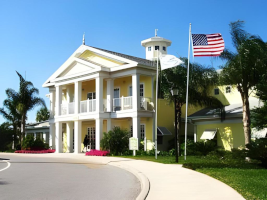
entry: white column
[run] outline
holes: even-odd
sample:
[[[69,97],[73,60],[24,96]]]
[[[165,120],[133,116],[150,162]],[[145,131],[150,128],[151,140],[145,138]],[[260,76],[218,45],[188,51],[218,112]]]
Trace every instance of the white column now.
[[[67,122],[66,124],[67,140],[67,152],[69,153],[73,153],[73,122]]]
[[[55,105],[56,107],[55,98],[55,90],[50,90],[50,118],[54,118],[55,112]]]
[[[107,82],[107,112],[112,112],[113,108],[113,104],[114,92],[114,80],[112,79],[108,79]]]
[[[98,77],[95,79],[96,93],[96,112],[102,112],[103,110],[103,77]]]
[[[112,131],[112,125],[110,117],[108,120],[107,118],[107,131],[108,133],[111,129]]]
[[[36,140],[36,137],[37,133],[35,131],[34,133],[34,140]]]
[[[75,82],[75,92],[74,90],[75,94],[75,99],[74,97],[75,101],[75,108],[74,113],[77,114],[78,114],[80,109],[81,93],[82,91],[81,82]]]
[[[62,122],[57,122],[55,123],[56,129],[56,135],[55,139],[56,141],[55,140],[56,146],[56,153],[61,153],[63,152],[62,147]]]
[[[197,125],[194,125],[194,141],[196,144],[197,140]]]
[[[132,75],[132,93],[133,97],[132,95],[133,101],[133,108],[136,112],[136,110],[140,110],[140,76],[139,74],[136,74]]]
[[[74,140],[75,144],[74,145],[74,153],[78,154],[79,153],[81,152],[81,136],[82,132],[81,129],[82,125],[82,121],[75,121],[74,124],[74,138],[75,136]]]
[[[132,118],[133,122],[132,124],[133,126],[133,137],[138,138],[138,148],[139,150],[140,137],[141,139],[140,134],[140,117],[134,117]]]
[[[96,147],[96,150],[100,150],[100,142],[103,136],[103,119],[99,118],[95,120],[96,130],[96,137],[95,135],[96,139],[96,145],[95,143]]]
[[[46,142],[46,137],[47,137],[45,132],[42,133],[43,139],[43,141]]]
[[[55,124],[54,123],[50,123],[49,132],[49,146],[53,148],[51,149],[55,149]]]
[[[56,116],[60,116],[61,114],[61,110],[62,96],[62,86],[56,86]]]

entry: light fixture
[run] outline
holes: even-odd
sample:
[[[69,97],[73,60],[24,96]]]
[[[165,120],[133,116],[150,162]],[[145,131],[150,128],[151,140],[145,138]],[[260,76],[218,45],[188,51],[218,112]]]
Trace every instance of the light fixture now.
[[[178,88],[172,88],[171,92],[172,96],[178,96],[179,91]]]

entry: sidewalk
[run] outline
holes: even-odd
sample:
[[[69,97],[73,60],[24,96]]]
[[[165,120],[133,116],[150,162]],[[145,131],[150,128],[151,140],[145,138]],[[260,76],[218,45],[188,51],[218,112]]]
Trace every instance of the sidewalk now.
[[[140,199],[144,199],[145,195],[147,200],[163,200],[167,199],[169,200],[173,199],[200,200],[238,200],[245,199],[233,189],[225,184],[215,179],[201,173],[191,170],[183,168],[182,165],[174,164],[164,164],[146,161],[136,160],[123,158],[111,157],[83,156],[85,155],[83,154],[25,154],[19,154],[19,156],[45,157],[51,157],[60,159],[61,161],[72,162],[82,162],[113,165],[129,171],[135,175],[140,180],[142,193],[139,195]]]

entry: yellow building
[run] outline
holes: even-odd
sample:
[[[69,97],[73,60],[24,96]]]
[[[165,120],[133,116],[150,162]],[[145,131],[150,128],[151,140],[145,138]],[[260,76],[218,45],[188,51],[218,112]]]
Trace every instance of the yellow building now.
[[[50,107],[50,116],[49,123],[50,127],[49,140],[50,146],[56,149],[56,153],[65,152],[72,152],[79,153],[84,149],[83,145],[83,141],[85,137],[89,138],[89,149],[100,149],[100,142],[103,136],[103,132],[107,132],[115,126],[127,129],[132,132],[132,136],[142,140],[154,141],[155,125],[154,107],[155,97],[155,86],[156,64],[154,61],[154,52],[158,51],[162,54],[166,54],[171,41],[156,36],[141,42],[146,48],[148,59],[143,59],[103,49],[88,46],[84,43],[67,59],[65,63],[54,72],[45,82],[42,86],[49,89]]]
[[[190,134],[194,134],[196,141],[199,141],[207,139],[212,139],[217,141],[217,145],[222,147],[226,150],[230,150],[234,148],[244,148],[245,140],[244,135],[242,117],[243,119],[243,111],[241,95],[240,94],[235,87],[229,86],[218,86],[220,87],[210,89],[210,95],[215,97],[221,101],[225,106],[225,112],[221,113],[220,109],[215,109],[205,108],[196,112],[192,114],[188,117],[189,121],[189,126],[193,127]],[[259,101],[252,92],[249,100],[251,109],[260,105]]]

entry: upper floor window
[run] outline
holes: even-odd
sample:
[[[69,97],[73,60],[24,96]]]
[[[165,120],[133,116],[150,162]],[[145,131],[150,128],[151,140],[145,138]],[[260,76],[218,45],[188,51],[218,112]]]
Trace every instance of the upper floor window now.
[[[148,51],[151,51],[151,47],[152,46],[148,47]]]
[[[94,92],[91,92],[87,93],[87,99],[91,100],[92,99],[96,99],[96,93]]]
[[[227,86],[226,89],[226,93],[231,93],[231,86]]]
[[[155,50],[159,50],[159,46],[155,46]]]
[[[166,51],[166,47],[164,45],[163,47],[163,51]]]
[[[144,84],[140,84],[140,97],[143,97],[144,95]],[[132,86],[129,86],[129,96],[132,96]]]
[[[219,89],[217,88],[214,89],[214,94],[217,95],[219,95]]]

